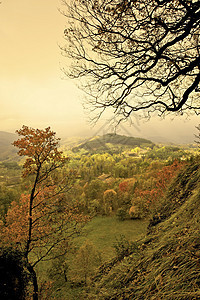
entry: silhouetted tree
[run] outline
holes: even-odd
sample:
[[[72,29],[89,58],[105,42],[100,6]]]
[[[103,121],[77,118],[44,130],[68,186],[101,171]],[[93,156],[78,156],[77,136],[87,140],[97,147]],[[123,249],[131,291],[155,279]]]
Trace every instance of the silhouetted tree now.
[[[82,87],[87,93],[88,103],[94,110],[99,109],[95,119],[96,121],[108,107],[112,107],[116,116],[120,119],[127,119],[132,113],[137,111],[144,116],[149,116],[155,111],[160,115],[175,112],[175,113],[194,112],[198,114],[200,106],[199,99],[200,85],[200,47],[199,42],[200,26],[200,0],[194,0],[86,0],[62,0],[67,9],[63,14],[67,17],[68,25],[64,32],[67,43],[62,49],[64,55],[71,59],[71,68],[65,69],[66,75],[73,79],[84,78]]]

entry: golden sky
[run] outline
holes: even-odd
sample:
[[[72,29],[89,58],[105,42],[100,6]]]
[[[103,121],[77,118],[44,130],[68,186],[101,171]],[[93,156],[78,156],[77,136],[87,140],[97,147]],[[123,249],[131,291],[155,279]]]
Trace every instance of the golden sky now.
[[[59,45],[63,44],[63,33],[65,26],[65,19],[57,9],[61,6],[59,1],[55,0],[3,0],[0,6],[0,33],[1,37],[0,60],[0,78],[1,82],[0,93],[1,98],[0,123],[0,130],[10,131],[14,131],[23,124],[34,127],[44,127],[49,125],[58,129],[66,127],[75,127],[77,123],[85,124],[85,122],[79,95],[79,91],[70,80],[62,80],[63,74],[60,70],[64,63],[60,52]]]
[[[0,37],[1,41],[0,54],[0,131],[6,131],[13,132],[24,124],[36,128],[43,128],[49,126],[60,134],[65,135],[90,135],[90,128],[83,110],[81,102],[81,93],[70,80],[63,80],[64,76],[60,68],[64,66],[64,59],[61,55],[59,46],[64,44],[63,34],[65,27],[65,18],[57,9],[62,8],[60,0],[3,0],[0,6]],[[195,127],[199,122],[199,118],[194,117],[189,121],[182,119],[171,122],[169,118],[165,121],[158,121],[153,119],[146,124],[137,121],[137,126],[129,127],[128,132],[132,135],[142,136],[146,137],[158,135],[166,135],[167,138],[173,135],[173,140],[182,135],[193,136],[195,132]],[[91,135],[99,130],[95,128],[91,131]]]

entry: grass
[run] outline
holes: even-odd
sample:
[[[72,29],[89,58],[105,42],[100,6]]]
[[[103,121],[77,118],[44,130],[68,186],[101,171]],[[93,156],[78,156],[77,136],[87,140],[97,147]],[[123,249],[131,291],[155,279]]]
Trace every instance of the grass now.
[[[120,236],[124,236],[127,240],[134,241],[141,238],[145,236],[148,224],[148,220],[131,220],[119,221],[116,217],[96,217],[89,222],[86,226],[84,230],[83,235],[76,239],[76,243],[79,247],[87,239],[93,242],[96,247],[101,253],[104,261],[110,259],[115,255],[115,251],[113,246],[116,241]]]

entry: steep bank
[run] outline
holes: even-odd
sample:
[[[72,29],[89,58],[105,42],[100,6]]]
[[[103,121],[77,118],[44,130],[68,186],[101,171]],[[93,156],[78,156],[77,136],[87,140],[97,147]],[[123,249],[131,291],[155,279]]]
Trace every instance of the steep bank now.
[[[154,218],[154,222],[151,222],[149,233],[145,239],[129,245],[128,249],[123,249],[116,258],[101,267],[92,282],[92,285],[85,298],[90,299],[194,299],[200,299],[200,195],[200,158],[197,157],[186,166],[175,179],[171,185],[160,207],[160,211],[155,214]]]

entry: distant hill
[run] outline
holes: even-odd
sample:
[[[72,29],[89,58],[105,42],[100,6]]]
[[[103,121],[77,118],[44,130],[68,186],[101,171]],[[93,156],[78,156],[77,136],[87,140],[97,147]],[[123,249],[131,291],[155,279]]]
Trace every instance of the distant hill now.
[[[151,148],[155,145],[151,141],[143,138],[133,137],[115,134],[113,133],[109,133],[102,136],[98,136],[90,139],[71,149],[75,152],[79,151],[79,150],[83,149],[90,152],[98,151],[102,151],[117,150],[117,148],[122,147],[133,147],[131,148],[138,147],[151,147]]]
[[[17,151],[13,145],[12,146],[12,142],[16,139],[16,135],[15,134],[2,131],[0,131],[0,161],[8,160],[12,159],[16,160],[17,158],[18,157],[16,155]]]

